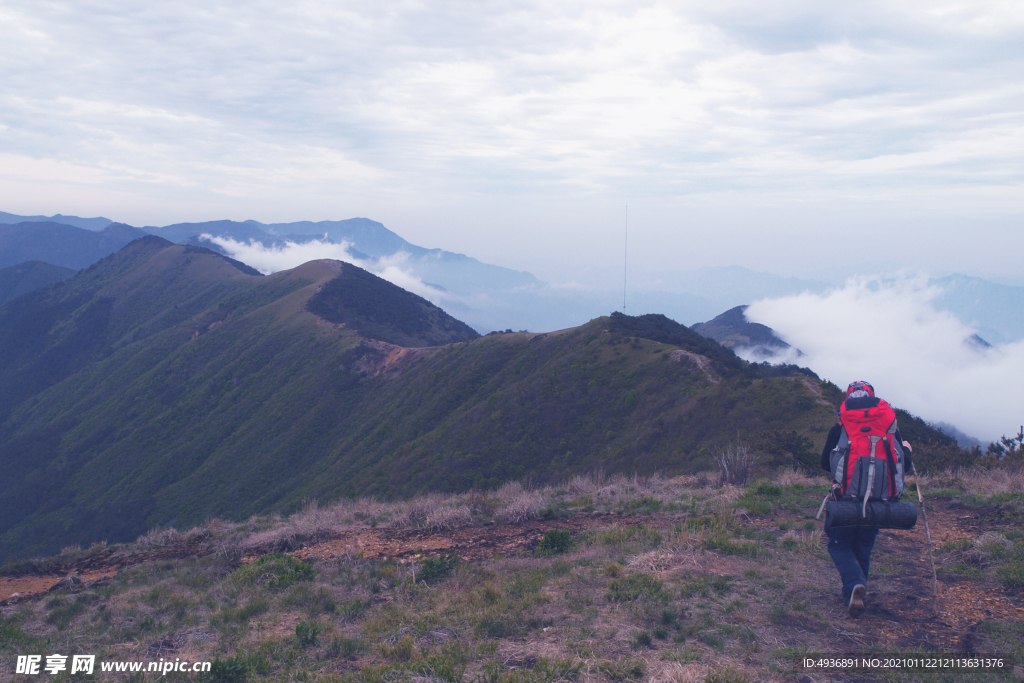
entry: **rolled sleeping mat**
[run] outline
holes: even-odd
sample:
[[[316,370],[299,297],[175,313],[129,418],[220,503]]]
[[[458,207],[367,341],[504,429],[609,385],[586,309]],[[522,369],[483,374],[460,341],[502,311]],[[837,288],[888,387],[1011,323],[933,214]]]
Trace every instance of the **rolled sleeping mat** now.
[[[862,516],[863,502],[854,500],[830,501],[826,505],[825,526],[833,528],[850,527],[869,527],[889,529],[912,529],[916,525],[918,513],[916,505],[910,502],[898,502],[869,500]]]

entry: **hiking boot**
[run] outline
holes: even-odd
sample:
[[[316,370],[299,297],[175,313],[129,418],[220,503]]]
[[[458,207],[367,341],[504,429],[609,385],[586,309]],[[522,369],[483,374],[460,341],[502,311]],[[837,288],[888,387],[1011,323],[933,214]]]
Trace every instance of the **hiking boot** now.
[[[866,595],[866,586],[862,584],[858,584],[853,588],[848,606],[848,613],[853,618],[857,618],[864,612],[865,608],[864,599]]]

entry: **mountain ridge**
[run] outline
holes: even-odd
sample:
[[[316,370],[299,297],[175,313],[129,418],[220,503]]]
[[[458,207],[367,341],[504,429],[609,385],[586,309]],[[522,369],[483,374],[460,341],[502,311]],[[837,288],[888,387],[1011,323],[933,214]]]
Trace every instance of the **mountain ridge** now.
[[[435,332],[420,334],[417,348],[366,338],[366,333],[311,312],[309,302],[354,265],[320,260],[267,276],[252,275],[216,253],[146,235],[67,280],[16,299],[0,309],[0,354],[12,361],[0,369],[0,469],[9,475],[0,481],[0,546],[5,557],[51,551],[69,543],[128,540],[155,526],[198,523],[211,516],[243,518],[253,514],[297,509],[304,501],[358,495],[405,497],[421,492],[491,488],[526,475],[542,483],[597,469],[613,472],[686,472],[711,467],[711,450],[737,438],[766,444],[766,462],[817,464],[812,446],[833,423],[835,389],[798,369],[747,364],[722,346],[662,316],[607,316],[556,334],[509,333],[480,337],[455,324],[436,326],[436,334],[462,334],[465,340],[438,346]],[[369,275],[364,281],[416,306],[428,303]],[[933,463],[961,452],[935,434]]]
[[[363,217],[332,221],[300,221],[285,223],[223,220],[147,227],[142,230],[224,253],[224,248],[197,238],[202,232],[219,233],[246,244],[252,239],[270,248],[279,248],[289,241],[304,243],[327,236],[330,240],[352,242],[351,255],[358,260],[371,262],[407,253],[406,261],[382,264],[403,269],[449,297],[436,297],[433,302],[481,332],[497,329],[553,330],[581,324],[616,307],[618,294],[599,288],[570,289],[547,284],[527,272],[484,263],[468,255],[416,246],[375,220]],[[821,294],[836,285],[809,279],[786,277],[735,266],[709,266],[687,271],[645,271],[630,291],[629,310],[641,313],[662,313],[689,326],[718,316],[721,312],[759,299],[792,295],[807,291]],[[932,278],[929,283],[942,289],[935,301],[936,308],[952,312],[966,324],[975,325],[981,337],[996,345],[1024,339],[1024,318],[1012,314],[1024,306],[1024,288],[962,275]],[[35,259],[77,269],[89,264],[67,264],[42,252],[12,261],[0,261],[0,268]],[[45,216],[26,217],[0,212],[0,225],[14,221],[44,221]],[[109,219],[84,219],[57,214],[48,221],[72,224]],[[4,252],[3,233],[0,229],[0,254]]]
[[[0,224],[13,224],[25,222],[47,222],[64,224],[93,231],[102,230],[115,221],[104,217],[86,218],[57,214],[50,216],[37,215],[33,216],[23,216],[0,211]]]

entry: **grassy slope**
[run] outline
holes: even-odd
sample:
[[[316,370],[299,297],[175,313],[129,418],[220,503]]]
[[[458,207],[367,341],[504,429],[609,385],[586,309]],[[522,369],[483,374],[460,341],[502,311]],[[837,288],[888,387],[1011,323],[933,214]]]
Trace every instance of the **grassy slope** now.
[[[840,586],[814,515],[825,479],[789,474],[742,488],[701,486],[697,476],[674,479],[577,479],[565,486],[527,492],[513,485],[488,494],[421,499],[400,505],[362,501],[303,511],[292,519],[254,518],[240,525],[213,524],[181,534],[170,531],[153,532],[129,547],[71,551],[51,561],[52,582],[72,572],[73,564],[113,553],[122,559],[160,551],[164,558],[106,571],[112,578],[68,589],[65,583],[43,596],[0,607],[0,677],[13,677],[16,654],[32,653],[96,654],[98,661],[219,660],[217,680],[357,682],[482,681],[497,683],[619,682],[623,681],[798,682],[807,676],[792,667],[795,655],[810,653],[982,653],[1016,657],[1018,668],[1006,675],[962,672],[813,674],[817,680],[957,681],[1020,681],[1024,641],[1024,549],[1022,480],[1019,472],[976,471],[927,479],[932,525],[950,539],[936,547],[940,586],[937,619],[932,613],[931,582],[922,530],[881,533],[874,553],[867,613],[853,621],[838,596]],[[268,555],[267,540],[311,538],[314,531],[331,542],[309,546],[293,555]],[[430,522],[443,509],[465,513],[454,525],[438,531]],[[443,543],[472,559],[452,563],[436,549]],[[354,535],[366,541],[367,557],[350,551]],[[516,547],[489,545],[497,538],[514,538]],[[199,680],[172,672],[168,681]],[[506,524],[514,508],[524,522]],[[98,671],[95,680],[124,680]]]
[[[37,295],[77,305],[67,317],[74,322],[101,304],[106,312],[89,336],[81,334],[83,323],[54,323],[31,338],[45,350],[34,356],[23,343],[18,369],[29,377],[42,358],[66,356],[52,387],[20,403],[3,426],[0,465],[8,475],[0,485],[0,547],[6,557],[51,551],[67,543],[130,539],[157,524],[192,525],[212,515],[239,518],[264,511],[295,509],[302,501],[368,493],[385,497],[489,487],[520,476],[546,482],[591,469],[675,473],[709,467],[711,450],[737,438],[755,441],[787,430],[806,443],[819,444],[831,423],[833,408],[811,390],[832,391],[770,369],[747,365],[713,342],[660,316],[602,318],[566,333],[496,335],[430,350],[378,376],[365,372],[394,350],[362,341],[347,328],[323,322],[304,308],[310,297],[337,273],[328,262],[316,262],[265,278],[249,276],[217,256],[167,244],[152,236],[135,244],[136,255],[118,253],[79,276]],[[708,358],[706,371],[687,356],[671,358],[677,346]],[[813,447],[803,457],[813,467]]]

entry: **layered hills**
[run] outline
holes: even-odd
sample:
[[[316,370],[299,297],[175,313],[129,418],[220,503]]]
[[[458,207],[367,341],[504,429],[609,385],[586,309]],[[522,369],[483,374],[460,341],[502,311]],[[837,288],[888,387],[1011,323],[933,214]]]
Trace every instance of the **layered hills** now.
[[[443,309],[481,331],[504,329],[552,330],[580,324],[613,308],[622,296],[598,286],[588,288],[549,286],[529,273],[482,262],[471,256],[415,245],[378,222],[365,217],[333,221],[300,221],[285,223],[221,220],[146,227],[140,229],[177,243],[203,246],[245,260],[237,246],[258,244],[265,249],[280,249],[289,243],[304,244],[315,240],[349,244],[349,254],[377,272],[395,266],[446,295],[433,298]],[[660,312],[688,325],[717,316],[720,312],[764,298],[774,298],[810,292],[821,294],[836,286],[825,282],[776,275],[735,266],[697,268],[689,271],[646,271],[631,280],[629,311]],[[952,275],[928,281],[938,290],[932,304],[938,310],[948,311],[978,330],[980,337],[996,345],[1024,339],[1024,317],[1015,314],[1024,304],[1024,287],[1001,284],[962,275]],[[39,239],[34,254],[3,262],[10,240],[0,227],[0,268],[32,259],[79,269],[123,246],[125,240],[97,254],[87,263],[68,264],[49,251],[66,252],[65,242]],[[73,226],[85,232],[100,231],[112,225],[111,219],[70,216],[21,216],[0,211],[0,225],[37,222]],[[202,236],[234,241],[233,250]]]
[[[76,216],[57,214],[50,216],[37,215],[31,216],[26,216],[0,211],[0,224],[14,224],[26,222],[43,222],[70,225],[84,229],[97,231],[105,228],[115,222],[104,217],[84,218]]]
[[[67,544],[130,539],[158,525],[187,526],[215,515],[238,519],[260,512],[292,510],[307,500],[359,495],[402,498],[419,492],[490,488],[517,477],[556,482],[581,471],[691,473],[711,466],[714,451],[737,439],[757,444],[765,463],[815,467],[815,448],[831,425],[839,391],[798,368],[749,365],[715,342],[661,316],[611,315],[558,334],[477,334],[430,303],[349,264],[320,260],[266,277],[216,252],[146,236],[62,282],[15,299],[0,309],[0,470],[0,552],[5,558],[52,551]],[[946,461],[961,454],[950,439],[904,415],[903,433]]]
[[[27,261],[22,263],[4,268],[0,268],[0,305],[29,292],[45,287],[68,278],[75,274],[76,270],[62,267],[39,261]]]
[[[66,268],[77,269],[85,268],[129,243],[145,235],[143,230],[115,222],[99,230],[90,230],[61,223],[49,222],[22,222],[15,224],[0,224],[0,268],[35,260]]]

